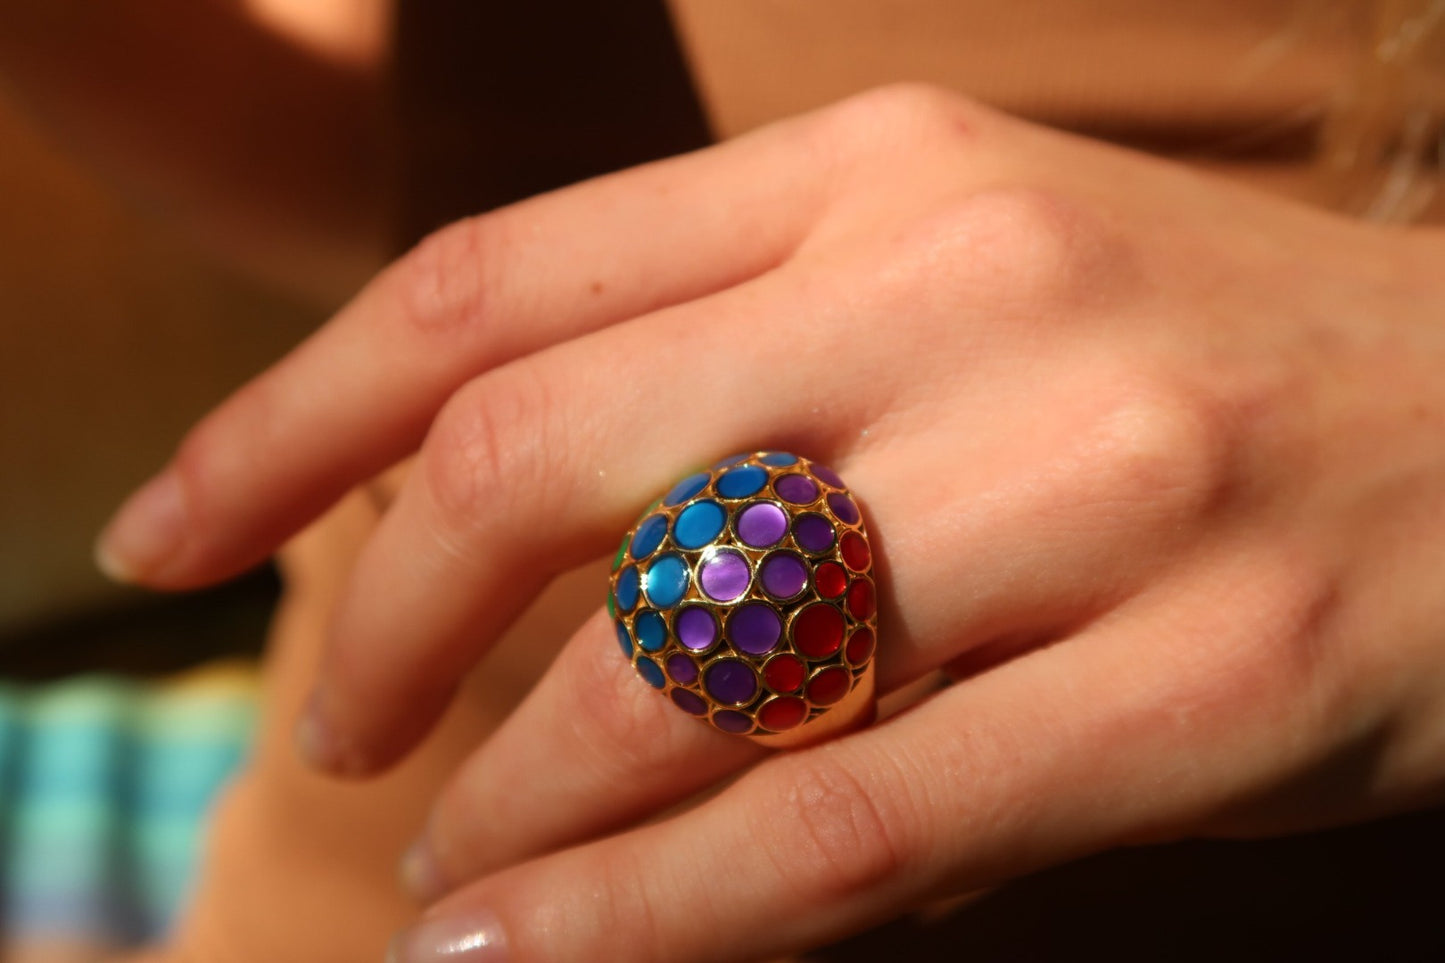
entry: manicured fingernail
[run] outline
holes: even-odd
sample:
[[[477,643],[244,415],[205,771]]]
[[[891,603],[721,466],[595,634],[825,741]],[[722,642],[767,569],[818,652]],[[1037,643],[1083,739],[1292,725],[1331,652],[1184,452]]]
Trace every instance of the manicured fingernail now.
[[[180,546],[186,525],[186,512],[179,480],[173,472],[166,471],[149,481],[128,499],[102,533],[97,542],[95,557],[98,567],[109,577],[117,581],[129,583],[145,578],[166,562]]]
[[[322,708],[322,696],[318,690],[310,697],[297,722],[294,731],[294,741],[298,754],[306,765],[313,769],[331,774],[352,776],[364,774],[368,769],[364,757],[345,740],[339,737]]]
[[[465,916],[447,916],[424,920],[416,926],[400,933],[394,938],[388,951],[387,963],[495,963],[505,963],[508,958],[505,936],[495,915],[486,911],[476,911]]]
[[[399,876],[402,886],[411,897],[422,904],[433,902],[445,894],[446,889],[438,863],[426,837],[422,837],[411,844],[402,857],[399,866]]]

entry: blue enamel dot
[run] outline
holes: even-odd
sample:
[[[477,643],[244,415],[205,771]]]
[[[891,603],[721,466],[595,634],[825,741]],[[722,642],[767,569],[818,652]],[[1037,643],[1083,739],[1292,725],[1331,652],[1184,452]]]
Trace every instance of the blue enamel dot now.
[[[684,549],[697,549],[709,544],[724,528],[727,516],[723,508],[716,501],[706,500],[691,504],[680,513],[674,524],[673,531],[674,540]]]
[[[617,606],[624,612],[630,612],[636,605],[639,597],[640,579],[637,569],[633,566],[628,566],[619,575],[617,579],[615,594]]]
[[[645,593],[652,605],[658,608],[669,608],[677,604],[686,592],[689,576],[688,568],[682,557],[674,553],[668,553],[659,557],[651,566],[646,575]]]
[[[644,657],[639,659],[636,664],[636,669],[640,676],[652,687],[660,689],[664,687],[664,677],[662,669],[652,660]]]
[[[616,623],[616,629],[618,642],[625,656],[631,658],[633,651],[633,644],[631,638],[625,625],[620,621]]]
[[[730,467],[748,459],[751,453],[741,453],[743,454],[733,455],[721,460],[712,466],[715,469]]]
[[[644,650],[650,652],[657,652],[665,645],[667,638],[667,632],[665,623],[661,616],[655,611],[645,611],[637,617],[634,624],[638,645]]]
[[[733,499],[751,496],[761,489],[767,482],[768,474],[764,469],[754,466],[747,466],[730,470],[721,476],[717,483],[717,491],[723,497]]]
[[[667,518],[662,515],[654,515],[647,519],[638,526],[633,536],[631,546],[631,553],[634,559],[644,559],[652,554],[658,548],[666,534],[667,528]]]
[[[663,504],[670,507],[680,504],[695,496],[705,488],[711,478],[708,473],[704,472],[689,476],[676,484],[663,500]]]
[[[799,459],[796,456],[786,452],[769,452],[759,458],[762,463],[774,467],[784,467],[791,466],[797,463]]]

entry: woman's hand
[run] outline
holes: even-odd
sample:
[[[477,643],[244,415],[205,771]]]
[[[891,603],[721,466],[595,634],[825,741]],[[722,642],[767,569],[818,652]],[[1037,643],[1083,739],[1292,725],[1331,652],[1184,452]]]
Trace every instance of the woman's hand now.
[[[170,468],[128,505],[103,544],[112,569],[156,587],[201,585],[252,564],[356,481],[421,445],[418,465],[360,561],[341,603],[302,744],[315,763],[338,772],[369,773],[404,755],[443,709],[458,680],[550,576],[607,551],[645,502],[690,467],[742,448],[785,447],[833,464],[863,497],[883,585],[878,683],[886,693],[943,669],[960,681],[882,724],[817,748],[771,757],[687,719],[630,676],[601,615],[583,626],[527,701],[454,777],[408,867],[418,888],[452,892],[400,946],[402,960],[483,930],[506,942],[507,959],[745,960],[816,944],[931,898],[1113,845],[1194,834],[1254,835],[1353,820],[1439,800],[1445,764],[1445,389],[1440,236],[1382,231],[1274,200],[1182,169],[1017,122],[932,89],[885,89],[700,153],[584,184],[446,229],[382,275],[327,328],[194,429]],[[605,838],[740,774],[741,778],[693,808]]]

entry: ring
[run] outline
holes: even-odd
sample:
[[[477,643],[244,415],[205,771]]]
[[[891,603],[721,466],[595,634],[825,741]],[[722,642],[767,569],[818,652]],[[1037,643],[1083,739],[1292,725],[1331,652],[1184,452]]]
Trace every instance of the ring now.
[[[876,591],[870,545],[857,502],[840,477],[829,468],[786,452],[761,451],[735,456],[685,478],[651,505],[624,537],[613,562],[608,603],[620,647],[640,677],[685,712],[725,732],[744,735],[766,745],[793,748],[872,723],[875,710],[873,660],[876,636]]]

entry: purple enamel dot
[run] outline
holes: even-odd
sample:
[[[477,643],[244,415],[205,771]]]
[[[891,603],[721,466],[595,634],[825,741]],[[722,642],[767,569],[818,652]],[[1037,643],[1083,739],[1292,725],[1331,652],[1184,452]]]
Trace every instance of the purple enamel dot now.
[[[760,574],[764,589],[772,596],[779,599],[790,599],[799,594],[806,585],[808,572],[806,565],[799,557],[790,553],[775,553],[767,558],[761,566]]]
[[[703,591],[708,597],[721,602],[731,602],[742,596],[747,590],[750,580],[749,566],[745,557],[736,551],[719,550],[701,564],[699,580]]]
[[[692,684],[698,678],[698,671],[696,663],[687,655],[679,653],[675,653],[666,660],[667,672],[673,681],[682,685]]]
[[[733,614],[728,623],[730,638],[737,649],[750,655],[762,655],[768,653],[777,645],[782,633],[782,623],[780,617],[770,604],[758,602],[743,605]]]
[[[828,496],[827,502],[834,515],[842,521],[848,524],[856,524],[860,517],[857,507],[849,497],[840,493],[833,493]]]
[[[736,733],[747,733],[753,728],[753,722],[751,718],[743,713],[732,710],[722,710],[715,713],[712,718],[714,725],[725,732]]]
[[[780,507],[770,502],[761,502],[750,505],[742,511],[738,517],[736,528],[739,539],[746,545],[757,548],[769,548],[778,543],[787,531],[788,521],[787,513]]]
[[[819,491],[817,485],[812,479],[800,474],[789,474],[778,479],[774,485],[774,489],[778,496],[785,501],[795,504],[807,504],[813,502],[818,496]]]
[[[835,535],[833,525],[822,515],[810,513],[798,518],[794,523],[793,529],[795,538],[799,546],[810,553],[820,553],[828,550],[833,546]]]
[[[674,689],[671,693],[671,699],[678,707],[692,715],[701,715],[705,713],[707,706],[704,700],[694,692],[686,689]]]
[[[840,489],[846,487],[839,475],[831,469],[827,467],[816,463],[811,463],[811,469],[812,473],[829,485]]]
[[[691,606],[683,609],[676,619],[674,629],[677,636],[682,645],[694,651],[705,651],[713,645],[717,638],[717,626],[713,618],[703,607]]]
[[[724,659],[713,663],[704,671],[704,684],[708,693],[719,703],[739,705],[745,704],[753,699],[758,689],[757,677],[753,669],[744,662],[734,659]]]

